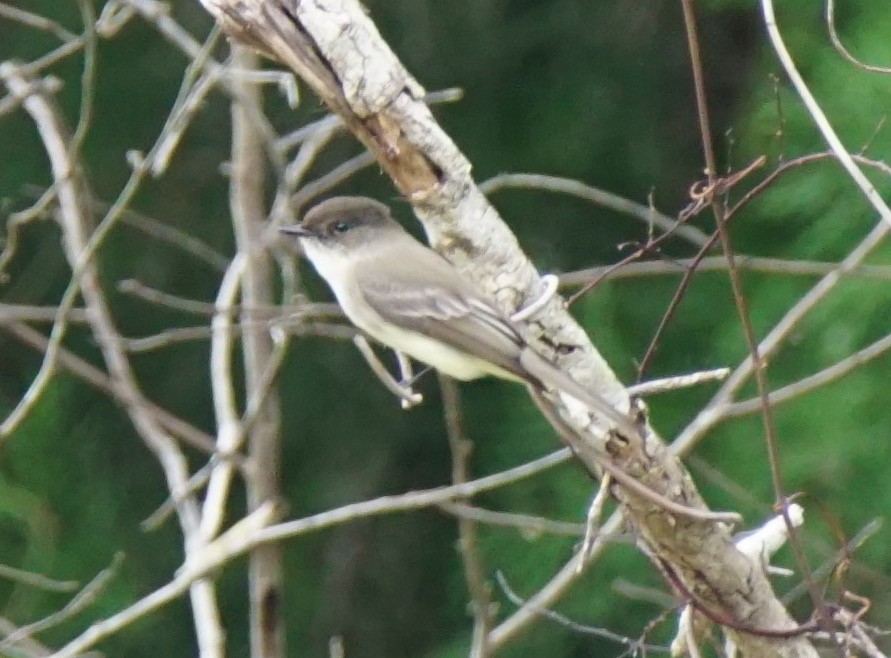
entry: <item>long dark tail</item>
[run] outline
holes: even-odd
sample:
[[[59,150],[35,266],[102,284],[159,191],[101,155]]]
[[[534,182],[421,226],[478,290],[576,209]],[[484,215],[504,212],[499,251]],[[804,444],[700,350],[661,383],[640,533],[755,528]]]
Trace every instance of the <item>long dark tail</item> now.
[[[589,391],[528,347],[524,347],[521,351],[519,357],[519,363],[530,377],[529,383],[535,385],[567,394],[586,406],[593,412],[602,416],[612,422],[617,430],[628,438],[639,436],[639,429],[635,427],[628,416],[619,412],[612,405],[596,392]]]

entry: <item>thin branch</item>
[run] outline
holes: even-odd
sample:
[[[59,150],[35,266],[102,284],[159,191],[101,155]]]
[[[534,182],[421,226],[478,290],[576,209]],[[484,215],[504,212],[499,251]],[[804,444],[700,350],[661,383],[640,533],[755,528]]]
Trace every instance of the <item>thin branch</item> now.
[[[646,381],[628,388],[630,394],[638,396],[645,396],[676,389],[690,387],[725,379],[730,373],[729,367],[716,369]]]
[[[230,304],[226,306],[230,313],[252,318],[240,323],[248,326],[256,322],[257,317],[289,323],[294,320],[300,321],[319,319],[344,319],[344,314],[337,303],[313,302],[303,302],[301,299],[299,305],[290,307],[275,304],[252,306],[241,304]],[[212,317],[219,312],[218,304],[203,301],[172,294],[147,285],[135,279],[126,279],[118,282],[117,286],[119,291],[150,303],[205,317]],[[228,261],[224,272],[228,270]]]
[[[531,515],[508,512],[495,511],[481,508],[458,502],[449,502],[438,505],[439,509],[451,515],[475,521],[487,525],[513,528],[517,530],[527,539],[534,539],[544,534],[549,534],[563,536],[580,537],[584,535],[585,528],[582,524],[558,521],[546,518]]]
[[[769,398],[772,405],[784,403],[811,392],[822,386],[832,383],[868,362],[884,354],[891,349],[891,334],[824,369],[771,392]],[[739,417],[757,411],[758,399],[750,399],[729,404],[722,409],[721,414],[724,419]]]
[[[9,650],[9,654],[10,658],[45,658],[54,653],[45,645],[32,639],[25,639],[14,647]],[[19,627],[8,619],[4,617],[0,617],[0,635],[7,636],[18,631]],[[97,652],[90,652],[81,656],[80,658],[104,658]]]
[[[217,85],[224,72],[223,67],[214,67],[209,70],[205,70],[220,36],[220,31],[214,28],[205,40],[198,55],[191,60],[184,74],[176,101],[167,116],[163,130],[164,138],[157,146],[157,155],[152,164],[151,171],[153,176],[158,177],[167,171],[171,159],[189,126],[202,106],[204,100]]]
[[[5,651],[27,639],[41,632],[67,621],[95,602],[98,597],[105,589],[112,578],[116,575],[123,560],[123,553],[117,553],[109,566],[102,570],[59,610],[37,621],[19,628],[5,637],[0,643],[0,652]]]
[[[827,143],[851,178],[877,212],[883,221],[891,227],[891,210],[869,180],[863,173],[842,143],[838,136],[798,71],[786,47],[778,28],[775,17],[772,0],[761,0],[762,11],[770,40],[779,59],[802,101]]]
[[[470,498],[480,493],[518,482],[570,460],[571,452],[565,448],[519,466],[462,484],[452,485],[392,496],[386,496],[333,509],[305,518],[281,523],[264,529],[254,538],[257,543],[283,540],[349,522],[358,519],[431,507],[447,501]]]
[[[812,600],[827,633],[831,628],[831,620],[822,595],[816,585],[795,524],[789,513],[790,502],[785,490],[777,435],[770,403],[766,364],[760,353],[739,271],[735,267],[732,243],[726,224],[726,205],[721,195],[712,193],[710,201],[723,252],[728,263],[728,273],[734,300],[753,367],[761,408],[765,442],[767,447],[772,483],[777,505],[788,531],[791,546],[803,578],[809,584]],[[717,162],[715,158],[696,23],[692,0],[682,0],[685,27],[691,60],[703,153],[710,188],[714,188],[716,182]],[[763,622],[752,623],[754,627],[786,628],[795,623],[781,605],[776,605],[773,617]],[[816,655],[816,651],[801,637],[794,640],[794,651]],[[761,649],[750,644],[750,635],[738,638],[745,653],[755,655]]]
[[[11,6],[4,2],[0,2],[0,16],[9,20],[15,21],[27,26],[51,33],[63,42],[75,41],[79,36],[66,29],[57,22],[36,14]]]
[[[326,132],[333,129],[340,131],[347,130],[340,115],[330,114],[323,118],[305,125],[287,135],[282,136],[276,145],[279,149],[286,151],[299,145],[320,131]],[[459,88],[448,88],[427,93],[424,98],[425,103],[432,105],[457,102],[463,98],[463,90]]]
[[[216,449],[212,437],[143,397],[138,402],[152,414],[165,429],[191,446],[209,454],[216,454]],[[59,351],[58,361],[61,366],[90,385],[113,398],[120,403],[124,402],[121,391],[116,387],[108,375],[88,362],[64,348]],[[0,329],[8,332],[26,345],[42,352],[48,348],[48,340],[39,332],[21,323],[8,324],[0,324]]]
[[[545,608],[534,608],[534,614],[554,621],[560,625],[568,628],[574,632],[603,638],[627,647],[632,656],[640,652],[669,653],[669,648],[665,646],[646,644],[639,640],[621,635],[607,629],[580,624],[553,610]],[[499,571],[496,575],[499,586],[511,602],[518,607],[529,607],[531,598],[524,600],[511,589],[503,573]]]
[[[486,658],[491,655],[488,645],[488,634],[493,621],[493,612],[491,604],[491,590],[486,578],[486,568],[478,544],[476,522],[461,515],[458,519],[458,548],[463,566],[465,581],[470,595],[473,618],[472,642],[469,658]],[[452,484],[462,484],[467,482],[471,476],[468,461],[473,445],[466,437],[459,389],[455,380],[440,373],[438,377],[443,405],[443,412],[452,460]]]
[[[55,320],[58,310],[56,306],[33,306],[29,305],[0,303],[0,324],[4,324],[16,322],[51,322]],[[67,316],[68,321],[74,323],[83,323],[88,321],[85,308],[72,308]]]
[[[191,556],[173,580],[111,617],[95,623],[83,633],[54,654],[54,658],[74,658],[99,642],[184,594],[194,582],[199,581],[236,557],[264,543],[276,542],[363,518],[427,508],[451,500],[471,497],[479,493],[518,482],[571,459],[570,451],[564,448],[538,459],[508,470],[463,484],[442,487],[394,496],[388,496],[348,505],[305,518],[274,525],[267,525],[279,511],[274,504],[265,504],[240,521],[202,549],[199,554]]]
[[[604,506],[611,496],[610,490],[613,483],[613,479],[611,475],[607,473],[602,477],[597,491],[588,509],[584,529],[584,537],[579,552],[582,557],[582,561],[578,564],[581,571],[595,545],[595,541],[599,532],[600,523]]]
[[[611,193],[575,180],[561,177],[538,174],[500,174],[481,183],[479,188],[488,195],[505,188],[538,189],[572,195],[595,204],[638,219],[648,225],[655,225],[663,231],[671,231],[695,245],[700,247],[708,240],[708,236],[699,229],[690,225],[678,225],[677,218],[669,217],[648,206],[634,202]]]
[[[521,606],[490,632],[490,645],[495,652],[503,647],[525,630],[539,617],[538,611],[549,607],[563,597],[585,572],[587,568],[600,554],[609,543],[608,539],[621,530],[622,522],[622,513],[617,510],[600,529],[588,554],[578,552],[542,587]]]
[[[69,592],[75,590],[80,584],[76,581],[61,581],[42,574],[27,571],[13,567],[4,564],[0,564],[0,579],[5,579],[23,585],[53,592]]]
[[[244,553],[249,548],[245,544],[246,539],[256,535],[257,529],[268,524],[278,511],[274,506],[266,506],[247,516],[212,543],[204,547],[200,554],[191,557],[177,573],[173,580],[111,617],[92,624],[87,630],[53,654],[53,658],[76,658],[101,641],[186,593],[195,584],[201,582],[210,571],[220,567],[233,557]]]
[[[159,290],[134,279],[125,279],[117,282],[117,291],[122,294],[129,295],[149,303],[190,314],[204,316],[210,316],[221,312],[232,313],[228,306],[222,309],[216,304],[186,298]]]
[[[213,328],[205,326],[194,326],[172,328],[158,333],[137,338],[122,338],[122,343],[127,351],[134,353],[146,352],[161,349],[185,342],[209,340],[213,338],[214,333]],[[291,336],[314,336],[336,340],[354,340],[357,334],[353,327],[343,324],[320,322],[310,320],[287,324],[287,334]],[[281,328],[281,324],[270,322],[252,322],[242,323],[232,328],[236,333],[240,333],[247,327],[259,325],[273,332]]]
[[[838,160],[838,156],[833,151],[825,151],[805,155],[790,159],[781,161],[775,169],[760,182],[744,194],[740,200],[726,211],[726,217],[728,221],[733,217],[745,206],[764,192],[767,188],[771,186],[783,175],[794,169],[810,163],[830,159]],[[866,157],[861,154],[849,154],[850,158],[857,163],[877,170],[881,173],[891,176],[891,166],[882,161]]]
[[[98,269],[93,259],[97,249],[117,220],[117,209],[129,200],[141,178],[137,171],[130,177],[115,206],[92,233],[86,180],[82,178],[79,163],[73,160],[64,123],[48,97],[37,94],[25,97],[23,106],[35,123],[49,158],[60,206],[59,220],[63,230],[65,254],[72,271],[72,277],[63,297],[41,368],[25,395],[15,409],[0,426],[0,436],[8,436],[34,405],[56,369],[61,342],[67,326],[66,317],[73,305],[78,290],[82,291],[94,337],[100,347],[114,385],[118,388],[125,408],[137,432],[158,458],[172,494],[177,497],[188,482],[188,469],[183,455],[176,444],[142,402],[142,395],[128,360],[99,281]],[[190,590],[196,629],[222,637],[213,584],[209,581],[196,583]],[[198,510],[194,500],[184,496],[177,510],[185,538],[185,552],[188,556],[194,544],[198,527]],[[28,85],[16,65],[8,63],[0,64],[0,76],[12,93],[22,94]],[[202,658],[213,658],[214,653],[202,654]]]
[[[239,417],[232,373],[235,332],[233,331],[232,308],[244,275],[246,256],[240,252],[233,260],[220,285],[215,304],[217,312],[213,317],[210,362],[210,382],[217,432],[216,449],[224,454],[240,449],[245,437]],[[201,513],[201,536],[208,542],[217,535],[222,524],[233,474],[231,465],[220,463],[212,471]]]
[[[828,559],[815,570],[815,578],[822,582],[831,577],[841,563],[849,561],[851,556],[870,539],[881,531],[885,522],[880,516],[866,523],[851,539],[847,541]],[[800,583],[784,594],[782,600],[789,605],[808,592],[805,583]]]
[[[363,152],[339,165],[327,173],[303,185],[297,193],[292,197],[291,202],[295,208],[301,208],[317,197],[327,192],[359,171],[372,165],[375,161],[374,156],[367,152]]]
[[[121,220],[123,224],[131,226],[148,236],[164,242],[181,250],[205,263],[219,272],[225,272],[229,262],[228,257],[197,238],[177,228],[150,217],[142,213],[127,209],[122,212]],[[96,205],[105,212],[109,205],[96,201]]]
[[[886,74],[891,74],[891,67],[884,67],[866,64],[862,62],[852,55],[842,43],[837,32],[834,13],[835,13],[835,4],[834,0],[827,0],[826,9],[826,21],[831,41],[836,50],[848,61],[858,68],[868,71]]]
[[[263,239],[265,224],[264,180],[266,167],[261,141],[262,137],[244,104],[234,101],[231,108],[233,133],[231,162],[230,205],[239,258],[244,257],[244,271],[241,297],[246,307],[271,305],[273,300],[272,262]],[[252,468],[246,480],[248,508],[252,513],[278,501],[281,496],[281,412],[278,392],[273,383],[286,343],[282,343],[276,357],[269,329],[254,325],[244,327],[242,344],[246,395],[255,403],[250,426],[243,428],[247,435]],[[284,578],[282,547],[273,543],[255,548],[249,556],[250,643],[252,656],[259,658],[284,658],[287,654],[285,645]],[[250,98],[250,107],[263,112],[259,89],[245,80],[243,72],[257,69],[257,58],[252,49],[236,46],[231,59],[237,70],[232,82],[240,97]]]
[[[722,256],[711,256],[697,260],[692,258],[633,262],[624,264],[619,269],[608,266],[598,266],[560,274],[560,285],[566,287],[584,285],[592,280],[602,278],[608,274],[610,280],[634,277],[672,275],[681,274],[695,266],[697,274],[709,271],[724,272],[727,268],[727,260]],[[794,260],[742,255],[736,255],[735,262],[738,269],[783,276],[822,276],[838,269],[840,263]],[[891,280],[891,267],[878,265],[863,265],[846,272],[846,276],[885,280]]]

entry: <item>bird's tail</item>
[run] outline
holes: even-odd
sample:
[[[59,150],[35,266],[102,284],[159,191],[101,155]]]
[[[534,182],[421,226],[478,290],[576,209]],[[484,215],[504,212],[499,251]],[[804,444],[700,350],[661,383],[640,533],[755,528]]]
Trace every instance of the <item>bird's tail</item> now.
[[[569,376],[558,369],[529,347],[524,347],[521,352],[519,358],[520,365],[531,378],[530,383],[567,394],[589,408],[589,410],[609,420],[619,432],[628,438],[639,436],[640,433],[627,415],[620,412],[598,393],[587,390]]]

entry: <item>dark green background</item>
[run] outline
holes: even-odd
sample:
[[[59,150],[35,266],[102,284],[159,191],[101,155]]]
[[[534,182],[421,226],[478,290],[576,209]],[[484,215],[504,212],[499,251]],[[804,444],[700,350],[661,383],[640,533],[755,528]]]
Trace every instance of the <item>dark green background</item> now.
[[[478,181],[505,170],[574,177],[645,204],[648,194],[669,215],[680,210],[703,168],[683,23],[678,1],[477,0],[373,2],[367,8],[394,50],[427,89],[461,86],[465,99],[435,112],[471,161]],[[104,595],[88,612],[42,638],[60,645],[94,617],[109,615],[168,580],[183,558],[175,523],[146,535],[138,525],[167,494],[159,467],[116,405],[72,377],[59,375],[16,435],[0,448],[0,562],[85,582],[123,549],[127,561]],[[343,634],[347,656],[466,656],[470,624],[453,520],[433,510],[354,523],[286,543],[287,608],[290,655],[325,655],[329,636]],[[293,518],[365,498],[444,484],[451,465],[433,377],[423,382],[428,404],[404,414],[348,344],[309,338],[293,347],[281,379],[284,420],[284,478]],[[891,452],[888,358],[884,356],[840,381],[775,411],[787,491],[805,492],[805,544],[815,565],[828,560],[843,539],[889,509],[888,468]],[[761,154],[790,157],[825,148],[770,51],[759,15],[751,3],[713,0],[697,6],[714,133],[722,168],[739,169]],[[128,176],[123,153],[152,146],[177,93],[186,60],[149,25],[137,19],[114,39],[99,43],[94,119],[83,150],[96,198],[112,201]],[[790,173],[734,221],[733,240],[741,254],[838,261],[868,232],[876,216],[835,163],[825,162]],[[167,176],[144,185],[133,207],[232,254],[226,179],[218,169],[230,149],[228,103],[217,92],[190,128]],[[564,271],[618,260],[617,244],[646,238],[643,224],[572,198],[534,191],[504,191],[492,199],[541,270]],[[891,78],[857,70],[832,51],[817,3],[785,1],[778,18],[797,62],[846,144],[854,151],[871,138],[887,110]],[[141,336],[197,320],[115,293],[114,281],[129,278],[185,296],[212,301],[221,275],[178,251],[122,225],[101,251],[101,267],[119,326],[126,335]],[[818,370],[890,332],[888,281],[850,278],[803,322],[771,364],[770,379],[776,387]],[[650,377],[739,363],[746,352],[725,273],[699,274],[662,340]],[[669,276],[604,282],[572,309],[617,372],[629,383],[680,278]],[[559,444],[519,387],[488,381],[462,386],[475,474],[493,473],[549,451]],[[697,467],[693,472],[713,508],[741,510],[753,526],[767,516],[773,498],[760,420],[756,416],[717,427],[695,453],[746,491],[743,499]],[[623,597],[611,589],[617,579],[666,590],[661,578],[635,549],[618,544],[559,605],[560,611],[581,622],[635,636],[661,609]],[[206,343],[189,343],[132,358],[149,397],[212,433]],[[480,543],[489,574],[500,570],[521,596],[535,592],[573,554],[575,539],[544,537],[528,540],[512,529],[482,527]],[[28,225],[0,301],[56,304],[69,278],[52,221]],[[44,153],[28,116],[21,112],[0,117],[0,210],[4,216],[33,202],[33,188],[50,182]],[[481,506],[580,521],[593,490],[578,466],[565,465],[541,477],[480,497]],[[103,646],[110,656],[187,656],[195,652],[187,603],[182,601],[142,621]],[[850,49],[867,61],[891,65],[891,9],[885,3],[851,0],[838,10],[839,29]],[[885,529],[858,553],[844,586],[874,600],[870,621],[887,627],[891,619],[891,542]],[[542,621],[502,652],[506,656],[612,656],[622,647]],[[744,280],[757,335],[763,336],[815,279],[746,273]],[[36,372],[40,359],[0,327],[0,411],[7,414]],[[247,655],[244,561],[218,577],[231,656]],[[706,386],[651,399],[653,424],[670,440],[713,392]],[[0,582],[0,613],[21,624],[60,608],[66,598]],[[43,33],[0,20],[0,58],[34,59],[57,43]],[[293,112],[270,90],[270,117],[283,133],[325,113],[308,91]],[[400,219],[412,220],[387,180],[373,167],[339,189],[393,201]],[[66,83],[58,99],[72,124],[78,111],[82,58],[75,57],[51,70]],[[19,0],[18,5],[80,30],[76,4],[57,0]],[[213,24],[197,2],[175,1],[172,15],[202,40]],[[344,136],[319,159],[318,174],[360,149]],[[98,364],[96,345],[82,329],[74,329],[68,344]],[[891,140],[885,128],[871,142],[870,155],[886,158]],[[692,247],[675,240],[664,248],[668,256],[691,256]],[[784,133],[781,142],[773,74],[779,74]],[[515,607],[494,587],[502,618]],[[315,298],[328,294],[312,274],[307,285]],[[801,599],[792,608],[802,620],[810,606]],[[654,633],[656,643],[670,638],[670,625]],[[885,247],[870,262],[890,262]],[[706,212],[693,222],[710,231]],[[792,564],[786,550],[777,561]]]

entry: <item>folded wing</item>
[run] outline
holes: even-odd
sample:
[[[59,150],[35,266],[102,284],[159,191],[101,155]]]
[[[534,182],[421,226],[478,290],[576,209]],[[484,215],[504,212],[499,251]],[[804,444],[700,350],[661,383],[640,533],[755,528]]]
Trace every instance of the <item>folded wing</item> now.
[[[408,259],[412,262],[425,262],[424,270],[412,269],[399,259],[382,264],[376,261],[373,268],[357,268],[360,289],[366,301],[385,321],[445,343],[459,351],[489,362],[505,371],[525,380],[528,376],[518,359],[525,343],[518,332],[496,307],[467,281],[446,261],[431,251],[428,255],[433,257],[420,260]],[[428,251],[419,244],[418,248]]]

